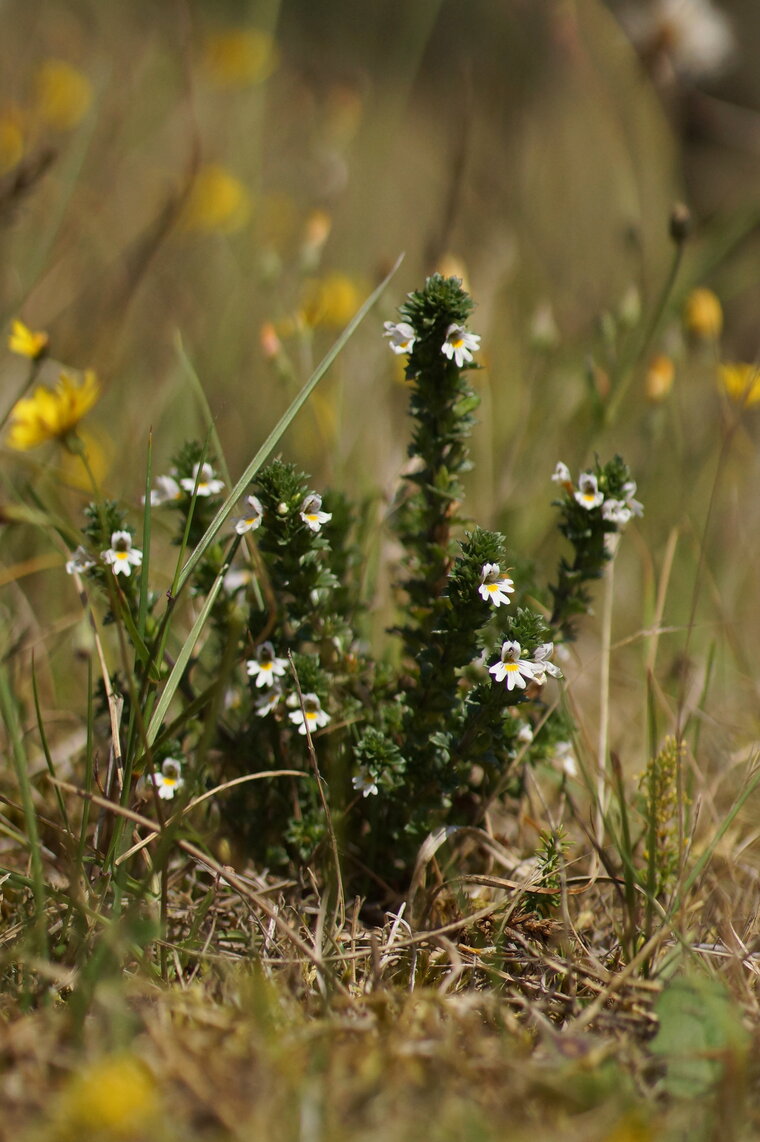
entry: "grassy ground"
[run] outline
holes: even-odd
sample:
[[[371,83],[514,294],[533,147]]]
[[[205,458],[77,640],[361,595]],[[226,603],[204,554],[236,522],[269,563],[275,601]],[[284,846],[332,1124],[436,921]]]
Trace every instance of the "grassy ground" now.
[[[0,583],[2,754],[0,765],[0,1043],[5,1136],[26,1139],[408,1139],[557,1139],[561,1142],[755,1138],[758,1132],[757,891],[757,414],[756,85],[751,50],[760,33],[753,4],[733,6],[736,52],[723,77],[680,72],[666,38],[639,58],[602,3],[507,4],[439,2],[313,5],[309,3],[5,3],[5,60],[0,82],[0,306],[5,330],[15,318],[49,334],[48,355],[3,353]],[[285,414],[273,448],[310,472],[314,486],[352,493],[369,513],[358,564],[370,603],[356,643],[393,665],[399,550],[389,520],[406,454],[408,384],[380,334],[406,295],[435,270],[463,278],[477,305],[470,323],[482,339],[472,383],[481,401],[465,483],[467,517],[506,533],[518,578],[544,584],[567,545],[554,527],[552,471],[561,459],[576,473],[619,451],[633,470],[645,516],[631,523],[582,617],[552,701],[567,720],[569,744],[526,767],[468,828],[430,835],[403,876],[388,855],[354,896],[356,845],[340,833],[314,857],[283,866],[257,861],[217,807],[219,776],[196,788],[184,817],[166,825],[174,805],[109,790],[107,773],[134,717],[95,695],[102,680],[123,675],[127,644],[139,682],[148,602],[136,597],[134,625],[103,622],[114,596],[89,590],[84,610],[74,578],[64,573],[93,484],[141,526],[149,449],[154,477],[189,437],[210,438],[229,488]],[[13,405],[59,375],[59,362],[97,372],[103,395],[77,428],[86,456],[54,439],[33,450],[13,448]],[[156,740],[173,717],[216,763],[182,665],[203,629],[202,593],[179,604],[167,657],[143,694],[147,741],[161,688],[167,699]],[[154,512],[150,580],[160,600],[172,585],[177,547]],[[405,258],[322,378],[319,364],[403,251]],[[314,758],[294,738],[281,769],[311,781]],[[677,199],[691,206],[690,235],[674,241],[667,228]],[[718,382],[720,364],[748,363],[733,393]],[[310,377],[320,381],[295,417],[287,416]],[[696,288],[710,288],[706,311],[693,309]],[[549,860],[544,834],[565,839]]]

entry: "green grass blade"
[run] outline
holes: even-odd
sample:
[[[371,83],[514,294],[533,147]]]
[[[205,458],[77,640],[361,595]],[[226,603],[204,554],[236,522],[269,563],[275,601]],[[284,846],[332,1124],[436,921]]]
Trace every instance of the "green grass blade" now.
[[[364,318],[382,294],[401,263],[402,254],[385,278],[368,298],[322,360],[268,436],[220,508],[195,550],[190,556],[177,581],[175,593],[180,591],[230,515],[255,474],[273,450],[302,407]]]
[[[225,565],[217,577],[191,630],[182,647],[155,708],[147,729],[146,742],[149,748],[156,739],[166,713],[178,687],[194,647],[204,627],[221,587],[226,569]]]

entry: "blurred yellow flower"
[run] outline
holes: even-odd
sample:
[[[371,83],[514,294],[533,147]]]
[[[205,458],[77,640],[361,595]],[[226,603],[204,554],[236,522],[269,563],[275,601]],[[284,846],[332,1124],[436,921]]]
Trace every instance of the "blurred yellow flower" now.
[[[242,182],[220,165],[208,164],[199,170],[192,187],[184,210],[183,221],[186,228],[197,231],[231,233],[243,227],[250,217],[251,201],[248,191]]]
[[[87,369],[81,383],[63,371],[54,390],[42,386],[38,387],[31,397],[18,400],[10,413],[10,423],[7,440],[8,446],[21,451],[31,449],[51,440],[65,441],[66,437],[73,433],[81,420],[97,401],[100,391],[99,384],[93,371]]]
[[[207,34],[203,45],[202,66],[209,80],[220,87],[235,87],[264,82],[273,73],[279,63],[279,53],[276,43],[270,35],[260,29],[250,28],[215,32]]]
[[[739,363],[726,363],[719,366],[718,374],[720,384],[730,399],[745,406],[749,406],[760,403],[760,368],[757,364]]]
[[[22,157],[24,149],[24,137],[18,112],[11,109],[0,113],[0,175],[13,168]]]
[[[713,291],[706,288],[699,288],[692,291],[687,297],[684,305],[683,316],[683,321],[686,332],[697,339],[709,341],[717,340],[722,332],[723,322],[723,313],[720,301]]]
[[[159,1114],[159,1101],[154,1079],[143,1063],[129,1055],[113,1055],[99,1060],[71,1078],[60,1097],[54,1114],[57,1138],[79,1142],[84,1139],[133,1139],[147,1134]]]
[[[658,354],[651,359],[648,366],[645,379],[645,398],[652,403],[660,403],[668,396],[673,386],[675,375],[675,367],[671,358],[663,354]]]
[[[34,360],[39,359],[46,351],[49,341],[48,333],[42,331],[34,332],[18,319],[12,321],[12,328],[7,345],[11,351],[21,356]]]
[[[310,279],[305,283],[302,297],[301,314],[304,323],[311,328],[320,325],[342,327],[348,323],[361,305],[361,295],[355,282],[346,274],[339,272],[332,272],[323,277]]]
[[[36,73],[34,83],[35,89],[34,112],[38,118],[48,125],[59,130],[71,129],[79,123],[86,113],[92,103],[92,86],[85,75],[63,60],[51,59],[44,62]]]

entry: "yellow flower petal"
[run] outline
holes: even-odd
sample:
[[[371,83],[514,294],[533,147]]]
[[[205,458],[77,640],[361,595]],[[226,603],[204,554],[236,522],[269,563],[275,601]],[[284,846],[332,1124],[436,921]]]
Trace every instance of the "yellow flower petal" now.
[[[8,445],[17,450],[25,451],[52,440],[61,440],[74,431],[81,420],[97,401],[100,390],[95,373],[87,369],[81,382],[62,371],[54,390],[39,386],[30,398],[21,398],[11,410],[11,420],[7,440]]]
[[[42,64],[35,75],[35,111],[37,116],[48,125],[59,130],[72,129],[84,117],[92,101],[92,87],[86,76],[65,61],[54,59],[50,59]]]
[[[46,332],[33,332],[23,323],[19,320],[13,320],[12,329],[8,342],[9,349],[16,354],[35,360],[42,356],[48,346],[49,338]]]
[[[272,37],[260,29],[250,28],[216,32],[208,34],[204,42],[202,62],[204,70],[210,81],[220,87],[235,87],[264,82],[273,72],[279,61],[279,52]]]
[[[251,210],[251,202],[249,194],[243,183],[220,165],[210,164],[199,169],[185,208],[183,222],[187,229],[209,232],[217,231],[231,233],[241,228],[248,220]]]

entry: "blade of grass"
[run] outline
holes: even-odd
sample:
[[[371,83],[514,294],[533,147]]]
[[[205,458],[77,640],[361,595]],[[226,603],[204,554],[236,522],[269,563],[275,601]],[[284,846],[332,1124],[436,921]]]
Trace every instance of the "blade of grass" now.
[[[221,587],[226,569],[226,564],[218,575],[190,632],[181,649],[154,710],[146,732],[146,744],[150,747],[156,739],[165,715],[178,687],[194,647],[204,627]]]
[[[37,725],[41,746],[49,772],[52,777],[56,776],[55,768],[49,748],[42,716],[34,657],[32,657],[31,670],[31,675],[33,695]],[[56,796],[62,820],[67,832],[71,832],[70,824],[64,800],[61,792],[56,786]]]
[[[255,474],[273,450],[306,401],[364,318],[382,294],[403,260],[401,255],[385,278],[368,298],[322,360],[268,436],[218,511],[198,545],[187,561],[175,586],[174,595],[181,590],[219,531],[235,508],[238,501]]]

